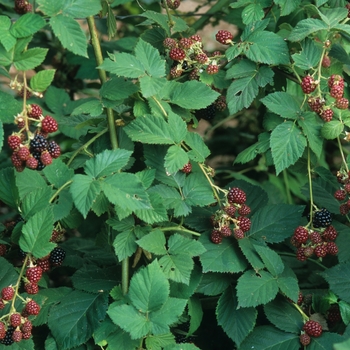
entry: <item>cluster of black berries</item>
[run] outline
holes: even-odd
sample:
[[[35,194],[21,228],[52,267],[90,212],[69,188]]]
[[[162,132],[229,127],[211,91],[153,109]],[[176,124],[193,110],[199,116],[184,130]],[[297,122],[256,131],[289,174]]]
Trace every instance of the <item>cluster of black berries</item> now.
[[[48,134],[58,131],[58,125],[56,120],[50,116],[43,116],[41,107],[35,104],[27,105],[27,113],[18,115],[15,119],[15,122],[20,130],[20,131],[9,136],[7,140],[9,146],[12,151],[11,160],[17,171],[23,171],[25,167],[35,170],[42,170],[46,166],[52,163],[52,159],[59,157],[61,153],[60,146],[54,141],[47,141]],[[35,124],[35,131],[31,133],[29,126],[33,121]]]
[[[337,179],[338,181],[341,185],[340,189],[336,190],[334,194],[334,197],[340,202],[341,202],[339,210],[341,215],[346,215],[349,213],[350,209],[350,180],[349,173],[339,171],[337,175]]]
[[[313,227],[312,229],[304,226],[297,226],[291,239],[291,244],[297,248],[296,256],[298,260],[302,261],[306,260],[314,255],[319,258],[323,258],[328,255],[337,255],[338,251],[338,247],[335,242],[334,242],[338,234],[335,228],[331,225],[332,219],[331,213],[324,208],[314,212],[312,221]]]
[[[236,239],[240,239],[244,238],[246,232],[249,231],[251,224],[251,220],[247,216],[251,211],[250,207],[245,204],[246,200],[246,195],[244,191],[237,187],[229,189],[226,198],[228,203],[221,209],[216,211],[215,215],[212,216],[213,229],[211,233],[211,241],[216,244],[218,244],[222,242],[223,237],[229,237],[233,234]]]
[[[332,120],[334,113],[333,108],[344,110],[348,108],[349,103],[348,99],[343,97],[344,91],[344,79],[339,75],[334,75],[334,74],[329,77],[328,81],[329,93],[321,95],[318,92],[316,95],[308,97],[308,103],[310,108],[315,112],[326,122],[328,122]],[[301,85],[302,89],[305,94],[311,94],[316,88],[320,81],[315,81],[313,77],[307,74],[302,80]],[[334,99],[327,104],[326,103],[326,99],[331,96]]]

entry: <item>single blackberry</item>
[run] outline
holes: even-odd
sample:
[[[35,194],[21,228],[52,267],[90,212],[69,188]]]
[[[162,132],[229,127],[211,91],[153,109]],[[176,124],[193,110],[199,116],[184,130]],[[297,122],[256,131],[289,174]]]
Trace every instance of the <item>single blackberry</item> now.
[[[341,201],[345,200],[347,192],[346,191],[342,189],[339,189],[335,191],[334,195],[335,199],[339,200],[337,201]]]
[[[228,237],[232,235],[232,232],[229,226],[228,226],[225,225],[221,227],[220,231],[222,236],[224,237]]]
[[[322,243],[318,245],[314,248],[314,252],[317,257],[322,258],[326,256],[328,252],[327,245],[329,244],[325,243],[325,244]]]
[[[251,210],[251,208],[245,204],[242,204],[238,211],[239,215],[244,216],[246,216],[250,214]]]
[[[230,204],[234,203],[239,204],[244,204],[246,201],[246,193],[241,189],[237,187],[234,187],[230,189],[227,195],[227,199]]]
[[[60,156],[61,152],[60,146],[54,141],[50,141],[47,149],[50,154],[52,157],[53,158],[58,158]]]
[[[295,229],[294,233],[294,237],[297,242],[302,243],[306,243],[309,237],[309,230],[302,226],[299,226]]]
[[[223,239],[221,232],[215,229],[213,230],[212,231],[210,237],[211,241],[215,244],[220,244],[222,241],[222,237]]]
[[[308,334],[304,333],[305,334],[301,334],[299,338],[300,342],[303,346],[306,346],[310,344],[311,340],[310,336]]]
[[[328,226],[324,232],[323,233],[323,238],[328,241],[334,241],[336,238],[338,234],[336,230],[333,226]]]
[[[50,257],[49,259],[50,263],[54,266],[60,266],[64,260],[66,253],[63,248],[59,247],[55,247],[51,253],[50,252]]]
[[[6,346],[12,345],[14,342],[12,338],[12,336],[15,330],[15,327],[11,326],[8,326],[5,337],[1,340],[0,339],[0,344],[2,344]]]
[[[335,242],[327,242],[326,249],[328,254],[333,255],[337,255],[338,253],[338,247]]]
[[[192,44],[193,46],[193,41],[189,38],[181,38],[178,43],[180,45],[178,46],[184,49],[188,49],[191,48]]]
[[[320,233],[316,231],[311,231],[310,234],[310,239],[313,244],[319,244],[323,242],[323,240]],[[303,243],[305,243],[304,241]]]
[[[34,152],[42,152],[46,150],[47,150],[48,145],[48,141],[47,140],[44,136],[40,134],[36,134],[35,136],[30,142],[31,151]]]
[[[332,215],[326,208],[322,208],[314,213],[313,218],[313,225],[315,228],[324,227],[328,227],[332,222]]]
[[[216,109],[215,104],[211,104],[205,108],[201,109],[195,111],[195,116],[198,120],[203,119],[209,121],[213,120],[215,118],[216,114]]]
[[[304,324],[303,329],[309,336],[315,337],[319,337],[322,333],[322,328],[321,324],[315,321],[311,320],[309,320]]]

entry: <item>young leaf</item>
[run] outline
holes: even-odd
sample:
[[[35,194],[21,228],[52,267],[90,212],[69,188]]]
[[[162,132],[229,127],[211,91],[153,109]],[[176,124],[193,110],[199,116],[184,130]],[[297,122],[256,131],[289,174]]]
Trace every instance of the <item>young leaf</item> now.
[[[237,287],[238,307],[255,307],[261,304],[265,304],[275,298],[278,292],[278,287],[276,279],[268,272],[262,270],[257,273],[253,270],[247,270],[238,280]]]
[[[238,308],[237,298],[233,289],[231,288],[227,288],[224,293],[220,296],[216,309],[216,312],[218,324],[222,327],[225,332],[237,345],[239,347],[242,342],[246,337],[252,330],[254,328],[257,316],[257,310],[251,307],[247,308]]]
[[[296,119],[300,113],[300,104],[295,97],[290,94],[286,92],[276,92],[272,93],[261,99],[261,102],[271,111],[279,115],[284,118],[292,119]]]
[[[270,143],[272,154],[273,159],[276,170],[277,175],[282,171],[288,167],[296,162],[302,155],[305,148],[307,144],[306,138],[302,134],[299,128],[295,126],[293,122],[288,121],[279,125],[273,130],[271,134]]]
[[[154,254],[159,255],[163,255],[167,253],[166,245],[166,241],[164,233],[159,229],[155,229],[137,241],[136,242],[139,246],[148,251]]]
[[[56,37],[59,39],[63,47],[77,55],[85,57],[88,57],[87,52],[87,40],[85,35],[80,26],[72,17],[66,16],[62,14],[58,14],[50,19],[50,24]]]
[[[44,92],[50,85],[54,77],[55,71],[57,70],[51,69],[45,69],[45,70],[38,72],[31,78],[30,82],[30,86],[34,91],[39,92]]]
[[[4,124],[7,123],[13,123],[14,119],[13,115],[16,115],[21,112],[22,107],[20,101],[15,100],[15,98],[9,94],[4,92],[0,91],[0,122],[1,120]]]
[[[293,42],[300,41],[302,40],[312,33],[315,33],[320,30],[329,30],[329,28],[327,24],[322,21],[318,19],[310,18],[299,21],[287,39]]]
[[[167,300],[169,295],[169,283],[162,271],[160,265],[157,260],[155,260],[147,266],[139,270],[131,279],[128,295],[131,302],[139,312],[146,313],[161,309]]]
[[[131,256],[136,250],[137,249],[136,238],[134,231],[130,229],[118,234],[114,240],[113,245],[116,254],[119,260],[121,261],[126,258]]]
[[[46,25],[45,21],[42,17],[37,14],[36,14],[29,12],[19,17],[17,21],[12,25],[10,32],[15,38],[22,38],[30,36],[34,34]]]
[[[21,70],[23,71],[33,69],[40,65],[44,60],[48,51],[48,49],[37,48],[33,48],[27,50],[22,53],[15,55],[13,63],[14,65],[17,70]]]
[[[115,150],[105,150],[86,162],[84,169],[85,169],[86,174],[94,178],[104,177],[112,174],[117,172],[123,168],[128,162],[132,153],[133,152],[125,150],[120,148]]]
[[[81,291],[75,290],[60,300],[60,303],[55,304],[51,308],[48,320],[48,325],[60,349],[70,349],[86,342],[92,335],[99,326],[101,321],[105,318],[107,306],[108,297],[107,293],[92,294]],[[60,321],[64,318],[65,322],[60,324]],[[69,310],[69,314],[67,314],[67,310]],[[57,327],[58,323],[61,326]]]
[[[73,178],[73,183],[71,184],[70,191],[72,195],[74,203],[76,207],[85,218],[92,206],[94,201],[100,192],[101,190],[101,184],[97,181],[91,177],[86,175],[76,174]]]
[[[38,212],[28,219],[28,220],[23,226],[22,230],[22,234],[20,237],[19,244],[22,250],[28,253],[31,253],[34,257],[39,258],[43,257],[50,253],[56,245],[49,241],[52,235],[54,219],[52,209],[51,207],[46,207],[46,208]]]

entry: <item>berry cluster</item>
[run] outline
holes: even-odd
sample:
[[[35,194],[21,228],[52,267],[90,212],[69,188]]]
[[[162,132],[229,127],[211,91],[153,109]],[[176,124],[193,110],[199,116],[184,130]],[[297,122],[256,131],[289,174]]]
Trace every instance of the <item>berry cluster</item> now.
[[[11,156],[11,160],[17,171],[23,171],[25,167],[35,170],[42,170],[46,166],[52,163],[52,159],[60,156],[61,152],[59,145],[54,141],[48,141],[47,138],[48,134],[58,131],[58,125],[56,120],[50,116],[43,116],[40,106],[33,104],[28,106],[27,114],[21,114],[16,117],[15,122],[20,130],[18,133],[14,133],[8,137],[7,141],[9,147],[13,152]],[[36,122],[36,129],[33,134],[29,129],[30,122]]]
[[[334,241],[338,234],[336,230],[333,226],[330,225],[325,228],[325,227],[311,229],[303,226],[298,226],[295,230],[291,240],[292,245],[297,248],[296,256],[299,261],[304,261],[314,255],[319,258],[323,258],[328,255],[336,255],[338,252],[338,247]]]
[[[244,191],[237,187],[229,189],[226,197],[227,203],[222,209],[216,211],[212,218],[213,229],[211,233],[211,241],[216,244],[218,244],[222,242],[223,237],[228,237],[232,235],[237,239],[241,239],[244,238],[246,232],[249,231],[251,224],[251,220],[246,216],[250,214],[251,210],[249,206],[245,204],[246,200],[246,195]],[[233,228],[231,228],[231,224],[233,224]]]
[[[20,14],[24,14],[30,12],[32,12],[32,6],[28,1],[24,0],[15,0],[15,5],[14,9],[16,13]]]
[[[337,177],[338,181],[341,185],[340,189],[336,190],[334,194],[335,199],[336,199],[340,202],[340,208],[339,206],[340,214],[342,215],[346,215],[349,213],[350,209],[350,181],[349,174],[346,172],[338,172]]]

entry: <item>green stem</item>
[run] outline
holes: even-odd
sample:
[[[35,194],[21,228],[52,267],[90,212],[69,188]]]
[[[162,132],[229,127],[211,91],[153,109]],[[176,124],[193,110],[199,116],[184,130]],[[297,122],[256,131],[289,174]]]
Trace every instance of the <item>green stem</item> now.
[[[311,223],[312,223],[312,213],[314,204],[313,203],[313,194],[312,183],[311,166],[311,161],[310,148],[308,144],[308,159],[307,163],[308,177],[309,183],[310,201],[310,221],[308,225]]]
[[[62,190],[73,182],[73,180],[69,180],[71,181],[68,181],[64,184],[58,189],[57,190],[54,195],[50,198],[49,203],[52,203],[57,196]]]
[[[176,226],[164,227],[159,227],[160,230],[164,232],[169,231],[179,231],[183,232],[188,233],[195,236],[200,236],[202,235],[194,231],[187,229],[180,225]]]
[[[91,144],[98,138],[104,134],[109,130],[106,128],[97,134],[84,144],[75,151],[67,163],[68,167],[69,166],[76,156],[83,150]]]
[[[348,174],[349,172],[349,171],[347,163],[344,155],[342,145],[341,147],[341,142],[339,136],[337,138],[339,150],[340,151],[343,163],[347,172]]]
[[[206,13],[206,14],[200,17],[192,26],[195,32],[196,31],[200,29],[209,21],[211,17],[210,15],[212,15],[216,14],[221,11],[223,7],[227,6],[227,5],[233,1],[229,0],[218,0],[218,2],[211,7],[210,8]]]
[[[320,267],[325,270],[328,268],[326,267],[322,264],[322,263],[317,260],[309,258],[306,260],[312,262]],[[276,251],[279,255],[284,256],[288,256],[295,257],[295,254],[291,253],[283,252]]]
[[[286,192],[288,204],[293,204],[293,201],[291,195],[289,184],[288,175],[286,170],[283,170],[283,176]]]
[[[89,16],[87,19],[88,24],[91,37],[91,41],[94,51],[96,62],[98,66],[102,65],[103,61],[103,57],[95,23],[93,16]],[[112,149],[118,149],[118,143],[116,131],[116,127],[112,108],[106,108],[107,121],[110,134],[110,140],[112,145]],[[101,84],[105,83],[107,80],[106,72],[102,69],[98,69],[98,73],[100,78]]]

